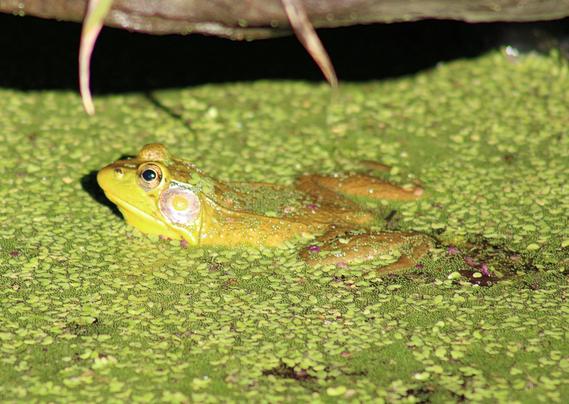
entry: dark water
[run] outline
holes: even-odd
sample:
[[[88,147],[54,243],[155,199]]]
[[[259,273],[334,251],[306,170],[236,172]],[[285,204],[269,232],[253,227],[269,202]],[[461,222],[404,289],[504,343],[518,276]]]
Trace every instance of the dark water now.
[[[205,83],[273,79],[322,80],[322,75],[297,40],[293,36],[252,42],[240,42],[198,35],[184,36],[154,36],[104,28],[96,46],[92,63],[92,86],[96,92],[144,91],[157,88],[178,87]],[[340,80],[357,81],[403,76],[432,67],[442,61],[476,56],[496,46],[511,44],[522,51],[535,50],[548,51],[550,47],[561,46],[569,56],[569,19],[554,22],[526,24],[468,24],[463,22],[430,20],[410,23],[382,24],[318,30],[319,34],[332,59]],[[0,15],[0,86],[24,89],[77,89],[77,56],[80,32],[80,24],[5,15]]]

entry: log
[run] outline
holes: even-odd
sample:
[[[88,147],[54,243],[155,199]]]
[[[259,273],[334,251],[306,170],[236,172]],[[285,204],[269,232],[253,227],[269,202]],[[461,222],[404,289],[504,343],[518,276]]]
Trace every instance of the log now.
[[[115,0],[105,21],[105,25],[133,31],[155,34],[181,34],[198,33],[236,39],[257,39],[277,36],[290,33],[289,23],[282,4],[282,0]],[[316,28],[345,26],[358,24],[385,23],[426,19],[447,19],[477,22],[509,21],[516,22],[560,19],[569,16],[569,0],[300,0],[311,22]],[[0,0],[0,12],[77,22],[83,21],[87,0]]]

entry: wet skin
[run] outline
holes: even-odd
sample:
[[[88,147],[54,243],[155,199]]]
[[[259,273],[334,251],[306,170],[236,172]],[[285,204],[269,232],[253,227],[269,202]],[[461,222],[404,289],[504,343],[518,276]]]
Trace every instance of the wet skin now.
[[[115,203],[127,222],[144,233],[182,240],[186,244],[198,246],[259,246],[278,247],[287,241],[301,238],[310,239],[310,246],[303,249],[299,255],[309,264],[334,264],[341,265],[370,260],[393,253],[398,256],[398,260],[376,269],[380,273],[388,273],[414,266],[418,260],[426,254],[432,245],[432,241],[424,235],[406,232],[373,232],[369,229],[378,224],[377,216],[346,197],[351,196],[382,200],[413,201],[420,197],[422,189],[407,190],[366,174],[354,174],[338,176],[308,175],[301,176],[293,187],[264,183],[225,183],[211,178],[191,163],[171,156],[162,144],[150,144],[143,147],[135,158],[117,161],[101,169],[96,179],[108,198]],[[367,167],[382,168],[379,163],[366,162]]]

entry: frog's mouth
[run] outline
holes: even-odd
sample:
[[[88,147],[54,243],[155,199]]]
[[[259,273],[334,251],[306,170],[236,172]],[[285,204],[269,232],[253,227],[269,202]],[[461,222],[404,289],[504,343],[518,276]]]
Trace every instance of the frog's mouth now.
[[[125,219],[126,222],[140,228],[139,223],[142,222],[147,222],[156,226],[165,226],[158,219],[151,215],[143,211],[135,206],[116,196],[110,193],[105,192],[106,197],[115,204]]]

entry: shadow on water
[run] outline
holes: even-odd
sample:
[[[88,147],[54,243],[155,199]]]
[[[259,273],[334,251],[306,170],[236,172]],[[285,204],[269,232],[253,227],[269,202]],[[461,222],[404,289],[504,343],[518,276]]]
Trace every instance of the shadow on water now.
[[[192,125],[192,121],[184,117],[184,116],[174,108],[164,105],[154,93],[150,91],[146,91],[144,95],[145,99],[153,106],[158,110],[164,113],[178,122],[188,130],[188,133],[192,135],[193,142],[196,143],[198,139],[197,134]]]
[[[116,206],[111,201],[107,199],[103,191],[100,187],[97,182],[97,171],[92,171],[81,178],[81,185],[84,191],[88,193],[95,201],[109,208],[113,214],[121,218],[123,217],[120,212]]]
[[[179,35],[155,36],[124,31],[105,27],[97,43],[92,60],[92,86],[95,93],[112,93],[128,91],[150,92],[155,89],[182,87],[202,84],[267,79],[285,79],[322,81],[322,74],[294,36],[248,42],[196,35],[183,36]],[[439,62],[477,56],[504,42],[526,41],[534,29],[559,32],[569,38],[569,20],[547,23],[519,24],[470,24],[462,22],[426,20],[417,22],[369,25],[317,30],[331,57],[340,79],[344,81],[361,81],[405,76],[434,66]],[[0,61],[0,86],[21,89],[68,89],[77,91],[77,56],[80,33],[80,24],[0,14],[0,47],[2,54]]]

